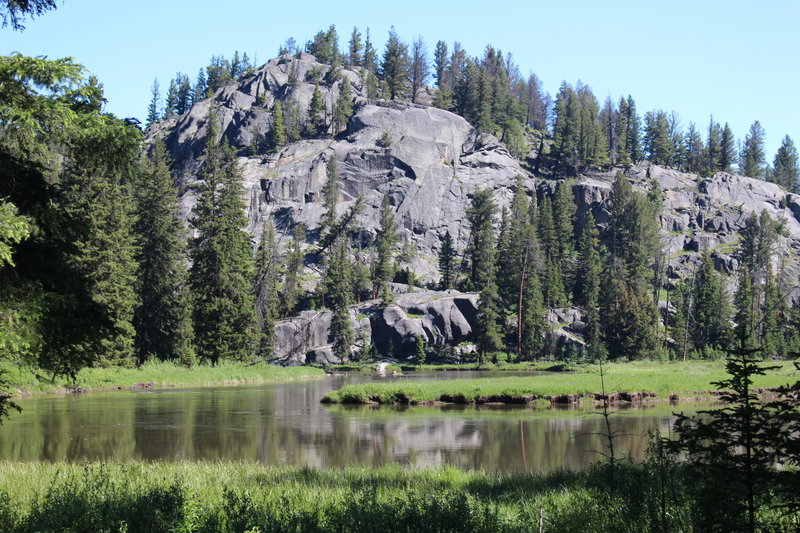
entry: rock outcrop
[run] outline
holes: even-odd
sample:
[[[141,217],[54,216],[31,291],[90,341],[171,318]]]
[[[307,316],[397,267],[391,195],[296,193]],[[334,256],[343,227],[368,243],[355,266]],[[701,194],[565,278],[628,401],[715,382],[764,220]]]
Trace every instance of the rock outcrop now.
[[[528,193],[541,199],[554,193],[558,179],[537,179],[521,165],[494,136],[479,133],[462,117],[437,108],[411,104],[369,100],[361,73],[342,69],[337,82],[325,83],[329,68],[308,54],[274,59],[235,84],[219,89],[213,97],[194,104],[186,114],[161,122],[148,130],[148,138],[163,137],[179,164],[184,214],[194,207],[197,173],[201,163],[209,109],[214,105],[218,110],[222,136],[239,149],[248,207],[248,228],[257,243],[263,217],[272,217],[282,242],[287,244],[297,223],[305,226],[310,244],[316,237],[323,210],[322,195],[328,160],[336,159],[341,183],[340,214],[361,197],[366,204],[358,219],[360,247],[371,247],[379,227],[379,208],[386,195],[394,209],[404,252],[401,265],[419,276],[423,285],[438,279],[437,259],[441,238],[449,231],[459,251],[466,247],[469,236],[466,214],[472,195],[479,189],[490,189],[498,206],[508,206],[519,175]],[[602,232],[609,221],[607,199],[615,173],[622,170],[637,188],[645,189],[653,178],[664,192],[664,206],[659,219],[669,279],[673,283],[694,271],[701,253],[709,249],[719,270],[732,274],[739,266],[734,253],[746,217],[764,211],[783,222],[786,231],[779,244],[782,257],[787,258],[783,273],[793,284],[800,276],[800,196],[787,193],[774,184],[721,172],[706,178],[644,163],[630,168],[585,174],[572,181],[579,227],[591,210]],[[398,295],[395,302],[381,309],[374,301],[352,308],[352,322],[358,338],[353,355],[372,343],[381,353],[409,354],[418,336],[433,346],[455,345],[470,339],[475,319],[477,295],[423,291]],[[321,92],[328,124],[343,83],[350,84],[355,112],[346,129],[318,138],[292,142],[275,153],[246,154],[256,139],[266,137],[272,129],[274,104],[280,100],[290,120],[305,121],[316,83]],[[328,343],[329,311],[308,311],[278,324],[277,355],[282,361],[293,364],[309,362],[336,362]],[[578,310],[564,310],[551,316],[551,324],[558,325],[549,340],[560,349],[579,349],[582,323]],[[315,279],[313,269],[306,278]]]
[[[471,339],[479,295],[470,293],[466,294],[453,291],[419,291],[401,295],[392,303],[384,307],[378,299],[353,307],[351,314],[351,323],[356,339],[352,356],[357,357],[362,349],[373,344],[378,352],[386,356],[407,357],[414,354],[417,337],[423,338],[427,346],[438,348],[455,345]],[[329,335],[332,313],[328,311],[305,311],[296,317],[278,322],[276,329],[275,355],[278,361],[287,364],[321,363],[326,364],[343,362],[334,356],[329,343]]]

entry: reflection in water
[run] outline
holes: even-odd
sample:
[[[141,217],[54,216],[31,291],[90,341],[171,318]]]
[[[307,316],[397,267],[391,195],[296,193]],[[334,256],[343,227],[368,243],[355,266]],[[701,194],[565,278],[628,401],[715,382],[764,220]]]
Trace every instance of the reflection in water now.
[[[318,401],[327,392],[348,383],[379,379],[367,376],[345,376],[310,382],[274,386],[101,393],[63,397],[38,397],[19,401],[25,411],[14,415],[0,428],[0,459],[50,461],[95,459],[188,460],[255,460],[269,464],[288,464],[321,467],[398,463],[422,467],[449,465],[489,471],[551,471],[559,469],[581,469],[598,460],[605,444],[603,418],[589,412],[577,410],[538,410],[521,408],[452,406],[411,408],[324,406]],[[643,459],[648,443],[647,432],[656,429],[667,432],[672,419],[668,405],[652,409],[623,411],[613,416],[614,430],[622,434],[615,443],[620,453]],[[488,377],[491,373],[422,373],[406,379],[440,379]]]

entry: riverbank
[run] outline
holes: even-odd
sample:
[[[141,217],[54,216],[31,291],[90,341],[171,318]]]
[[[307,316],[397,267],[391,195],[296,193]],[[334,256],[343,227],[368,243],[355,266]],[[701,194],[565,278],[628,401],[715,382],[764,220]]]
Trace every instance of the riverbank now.
[[[205,365],[196,365],[190,368],[175,363],[154,361],[145,363],[138,368],[85,368],[78,372],[74,383],[68,378],[60,376],[51,381],[50,376],[34,368],[6,365],[2,368],[11,393],[16,396],[35,394],[60,394],[116,390],[172,388],[177,387],[197,387],[231,385],[279,383],[325,377],[325,372],[321,369],[309,367],[283,367],[266,364],[250,364],[223,362],[215,366]]]
[[[623,461],[610,468],[607,462],[581,472],[560,472],[552,474],[489,474],[449,468],[410,470],[401,467],[330,469],[267,467],[256,463],[180,462],[86,463],[0,462],[0,523],[8,533],[40,531],[186,531],[248,532],[263,531],[368,532],[385,531],[442,532],[524,532],[689,531],[698,528],[696,512],[698,502],[693,500],[691,469],[678,464],[631,464]],[[772,501],[773,509],[759,502],[758,519],[782,531],[792,530],[795,516],[781,513],[778,501]]]
[[[481,379],[379,382],[345,386],[326,395],[323,399],[324,403],[417,405],[439,402],[466,404],[485,404],[489,403],[520,404],[540,403],[544,405],[590,402],[603,398],[598,366],[591,365],[577,366],[570,372],[544,373],[521,377],[505,377]],[[651,362],[613,363],[604,365],[606,395],[611,402],[639,402],[710,398],[716,394],[712,383],[726,377],[724,362],[690,361],[665,363]],[[790,362],[778,363],[780,368],[764,376],[755,376],[753,388],[768,389],[795,381],[800,377]]]

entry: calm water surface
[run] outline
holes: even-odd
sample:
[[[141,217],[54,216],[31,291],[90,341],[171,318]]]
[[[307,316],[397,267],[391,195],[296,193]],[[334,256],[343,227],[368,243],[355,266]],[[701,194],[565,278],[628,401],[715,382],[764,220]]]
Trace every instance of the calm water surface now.
[[[550,471],[560,469],[582,469],[599,459],[604,447],[602,418],[587,411],[484,406],[480,407],[458,406],[399,408],[363,406],[326,406],[319,402],[324,394],[343,385],[374,380],[484,378],[498,374],[489,372],[421,372],[402,377],[352,375],[284,385],[130,391],[89,394],[63,397],[45,396],[20,400],[24,412],[12,415],[0,428],[0,459],[66,461],[109,459],[130,460],[254,460],[269,464],[285,464],[324,467],[356,465],[376,466],[393,463],[422,467],[445,465],[490,471]],[[612,417],[613,429],[621,434],[615,444],[620,454],[643,459],[648,443],[647,432],[655,428],[668,433],[672,418],[670,406],[662,405],[653,408],[621,410]]]

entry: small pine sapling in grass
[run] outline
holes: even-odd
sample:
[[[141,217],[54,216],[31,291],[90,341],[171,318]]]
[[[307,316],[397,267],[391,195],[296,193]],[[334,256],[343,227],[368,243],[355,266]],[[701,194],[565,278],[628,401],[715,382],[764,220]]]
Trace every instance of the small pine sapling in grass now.
[[[426,360],[426,344],[425,339],[421,336],[416,337],[415,350],[415,361],[417,365],[421,365],[425,364]]]

